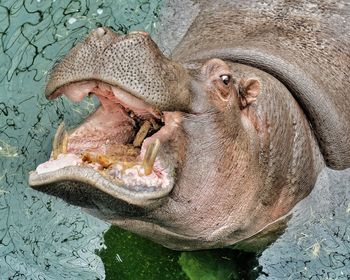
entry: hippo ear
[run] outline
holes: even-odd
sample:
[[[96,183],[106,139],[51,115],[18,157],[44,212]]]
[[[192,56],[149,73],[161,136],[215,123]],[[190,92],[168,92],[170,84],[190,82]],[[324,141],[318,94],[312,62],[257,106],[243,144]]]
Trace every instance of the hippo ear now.
[[[242,79],[239,84],[239,89],[240,105],[242,109],[248,106],[254,102],[257,98],[260,93],[261,87],[260,82],[256,79],[251,78],[249,79]]]

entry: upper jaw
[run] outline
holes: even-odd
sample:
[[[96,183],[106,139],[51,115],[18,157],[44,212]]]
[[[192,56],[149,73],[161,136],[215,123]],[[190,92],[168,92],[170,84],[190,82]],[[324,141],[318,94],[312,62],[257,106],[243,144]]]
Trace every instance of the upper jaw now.
[[[54,148],[49,161],[41,165],[29,174],[29,185],[38,190],[58,196],[76,205],[71,199],[74,187],[68,186],[78,184],[90,187],[98,192],[120,201],[137,206],[149,206],[156,205],[171,192],[174,186],[174,176],[176,165],[176,155],[169,155],[163,151],[163,147],[170,140],[173,129],[171,120],[174,113],[168,112],[162,113],[126,92],[118,88],[118,93],[123,95],[118,101],[124,109],[131,108],[142,117],[163,118],[167,120],[159,131],[144,140],[141,146],[140,154],[136,159],[136,163],[132,163],[133,167],[125,166],[120,162],[114,162],[106,167],[102,156],[103,163],[98,161],[99,153],[105,151],[97,148],[97,156],[91,161],[86,162],[81,155],[77,154],[76,147],[67,147],[67,142],[74,132],[67,132],[61,127],[56,134],[54,141]],[[74,93],[74,83],[66,95],[74,101],[79,101],[91,91],[91,84],[85,88],[83,93]],[[109,109],[113,102],[102,103],[101,107],[94,114],[99,110],[105,110]],[[111,88],[111,86],[94,81],[101,87]],[[63,93],[64,87],[57,90]],[[150,164],[152,169],[147,171]],[[160,174],[162,178],[156,178]],[[94,118],[90,116],[90,121]]]
[[[185,90],[188,77],[187,72],[183,69],[182,65],[165,57],[158,47],[148,34],[144,32],[134,32],[120,36],[105,28],[98,28],[90,33],[84,41],[79,43],[58,63],[53,67],[47,84],[45,90],[45,95],[49,100],[55,97],[54,92],[58,89],[69,83],[85,80],[99,80],[109,84],[121,87],[128,92],[163,111],[186,110],[190,100],[189,92]]]

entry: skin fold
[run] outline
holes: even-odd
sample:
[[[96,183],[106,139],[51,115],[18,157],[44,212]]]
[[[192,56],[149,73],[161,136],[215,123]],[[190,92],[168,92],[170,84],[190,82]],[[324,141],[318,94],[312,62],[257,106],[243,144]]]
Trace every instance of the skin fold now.
[[[144,140],[140,156],[144,157],[145,151],[157,138],[160,144],[157,159],[163,166],[171,167],[168,174],[173,180],[172,188],[150,190],[145,187],[135,191],[122,186],[115,187],[114,182],[89,168],[67,167],[45,174],[31,173],[29,183],[35,189],[60,197],[73,204],[81,206],[94,215],[174,249],[188,250],[234,246],[248,250],[259,250],[274,240],[283,229],[289,213],[294,205],[310,193],[322,168],[326,165],[335,169],[350,168],[350,136],[349,51],[349,28],[347,24],[349,7],[343,2],[332,3],[327,1],[298,1],[298,5],[289,2],[273,1],[268,8],[258,1],[214,3],[199,1],[200,11],[170,58],[164,56],[149,35],[143,32],[134,32],[127,35],[118,35],[106,28],[99,28],[90,33],[86,39],[77,45],[52,70],[45,94],[51,100],[64,93],[64,87],[83,81],[93,81],[94,85],[108,85],[120,89],[115,95],[127,93],[134,97],[129,104],[135,104],[140,100],[152,108],[154,115],[161,114],[164,125],[156,134]]]

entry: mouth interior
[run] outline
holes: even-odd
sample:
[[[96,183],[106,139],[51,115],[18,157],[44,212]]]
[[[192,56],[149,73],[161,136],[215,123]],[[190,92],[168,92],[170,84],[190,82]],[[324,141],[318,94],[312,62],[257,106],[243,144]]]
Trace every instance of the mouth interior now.
[[[59,126],[53,141],[53,148],[50,159],[37,167],[36,172],[38,174],[56,171],[67,166],[89,166],[119,186],[135,191],[153,191],[161,188],[168,188],[171,183],[169,168],[157,157],[161,143],[157,136],[165,125],[163,121],[163,114],[151,106],[120,88],[98,81],[83,81],[66,85],[56,90],[51,96],[57,97],[63,94],[74,102],[79,102],[86,96],[93,94],[98,97],[100,104],[96,111],[87,117],[82,124],[72,130],[66,130],[64,123]]]

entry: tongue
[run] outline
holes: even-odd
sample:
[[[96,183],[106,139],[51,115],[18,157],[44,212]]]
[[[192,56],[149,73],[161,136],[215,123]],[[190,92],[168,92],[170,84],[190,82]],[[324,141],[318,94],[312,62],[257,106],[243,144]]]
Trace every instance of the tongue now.
[[[99,96],[101,106],[80,125],[70,133],[68,141],[68,152],[79,153],[86,151],[96,152],[105,154],[109,152],[109,148],[115,144],[123,145],[131,142],[135,135],[134,128],[135,124],[133,119],[129,117],[120,104],[115,103],[114,101],[104,96],[109,94],[105,92],[101,97],[100,93]]]

